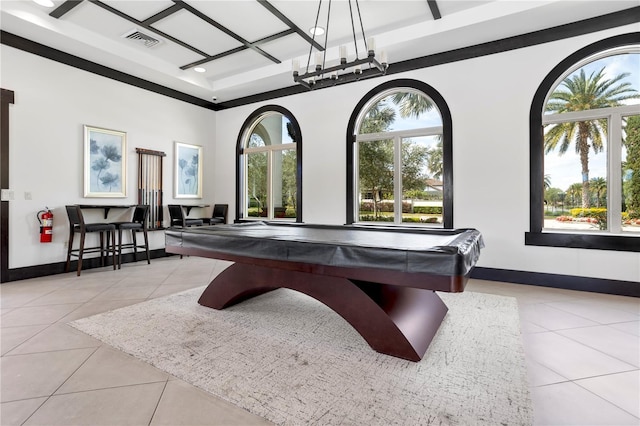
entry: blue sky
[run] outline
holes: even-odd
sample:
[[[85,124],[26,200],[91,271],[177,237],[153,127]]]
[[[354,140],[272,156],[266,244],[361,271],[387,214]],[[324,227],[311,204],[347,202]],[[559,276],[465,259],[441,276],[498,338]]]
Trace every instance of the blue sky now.
[[[565,190],[573,183],[581,182],[581,169],[579,157],[575,152],[573,144],[566,153],[561,156],[556,152],[551,152],[545,156],[545,175],[551,175],[551,186]],[[605,74],[606,78],[611,78],[623,72],[631,73],[624,81],[630,82],[633,88],[640,91],[640,54],[625,54],[623,55],[616,55],[593,62],[584,66],[585,72],[588,76],[593,72],[599,71],[602,67],[606,65]],[[607,153],[604,149],[601,153],[595,154],[590,150],[589,163],[589,178],[600,177],[606,178],[607,174],[606,164],[607,160]],[[640,104],[640,99],[634,99],[625,103],[630,104]]]

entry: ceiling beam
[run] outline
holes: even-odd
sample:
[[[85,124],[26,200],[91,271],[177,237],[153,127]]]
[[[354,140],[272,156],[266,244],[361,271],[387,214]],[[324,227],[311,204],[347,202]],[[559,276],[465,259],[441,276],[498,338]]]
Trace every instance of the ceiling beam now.
[[[172,0],[176,3],[180,4],[187,10],[201,19],[243,44],[246,48],[251,49],[277,64],[281,63],[281,61],[243,38],[203,13],[181,0]]]
[[[142,21],[146,25],[150,25],[163,19],[179,11],[183,8],[181,4],[175,4]]]
[[[321,52],[325,48],[311,38],[305,31],[300,28],[287,17],[283,14],[266,0],[257,0],[259,4],[263,6],[294,31]]]
[[[436,0],[427,0],[428,5],[432,14],[434,20],[442,19],[441,18],[441,14],[438,6]]]
[[[80,4],[84,0],[67,0],[51,12],[49,15],[50,16],[58,19]]]

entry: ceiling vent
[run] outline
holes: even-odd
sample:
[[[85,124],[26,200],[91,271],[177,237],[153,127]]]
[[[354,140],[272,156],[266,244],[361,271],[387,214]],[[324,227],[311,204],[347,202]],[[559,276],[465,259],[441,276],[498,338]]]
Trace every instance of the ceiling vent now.
[[[131,40],[143,45],[148,48],[154,47],[156,45],[160,43],[160,40],[155,38],[136,29],[132,29],[134,30],[129,31],[120,37]]]

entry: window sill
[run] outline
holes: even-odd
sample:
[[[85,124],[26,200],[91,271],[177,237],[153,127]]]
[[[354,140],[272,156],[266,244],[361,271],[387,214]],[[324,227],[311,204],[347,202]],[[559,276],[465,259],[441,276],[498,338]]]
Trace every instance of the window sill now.
[[[552,232],[525,232],[525,245],[589,249],[621,251],[640,252],[640,235],[636,236],[632,235],[628,236],[624,235],[584,234]]]

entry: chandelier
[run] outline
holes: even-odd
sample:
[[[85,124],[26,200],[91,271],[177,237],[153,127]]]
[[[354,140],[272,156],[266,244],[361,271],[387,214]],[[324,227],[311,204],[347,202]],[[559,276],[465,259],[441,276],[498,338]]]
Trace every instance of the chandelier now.
[[[298,60],[294,59],[292,63],[294,82],[298,83],[310,90],[363,79],[385,74],[388,67],[386,53],[381,50],[379,60],[376,56],[374,39],[366,37],[362,21],[358,0],[355,1],[357,20],[360,26],[360,33],[364,47],[362,59],[358,50],[358,42],[352,0],[348,0],[355,55],[355,59],[348,61],[348,47],[342,44],[339,48],[339,63],[334,65],[327,64],[326,60],[332,0],[328,0],[324,45],[322,51],[318,50],[315,54],[315,65],[311,66],[311,59],[315,42],[315,37],[318,33],[318,21],[323,1],[319,0],[318,9],[313,34],[313,43],[310,47],[306,65],[303,74]]]

